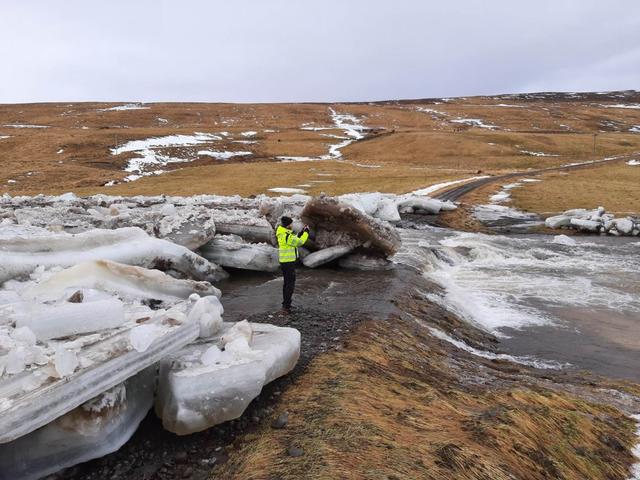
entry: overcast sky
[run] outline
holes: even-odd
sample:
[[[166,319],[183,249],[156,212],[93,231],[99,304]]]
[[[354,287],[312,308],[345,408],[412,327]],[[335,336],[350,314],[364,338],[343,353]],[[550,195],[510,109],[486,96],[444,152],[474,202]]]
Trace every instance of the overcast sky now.
[[[0,103],[54,101],[212,101],[241,102],[346,101],[473,95],[533,91],[596,91],[640,88],[640,0],[347,0],[0,0]]]

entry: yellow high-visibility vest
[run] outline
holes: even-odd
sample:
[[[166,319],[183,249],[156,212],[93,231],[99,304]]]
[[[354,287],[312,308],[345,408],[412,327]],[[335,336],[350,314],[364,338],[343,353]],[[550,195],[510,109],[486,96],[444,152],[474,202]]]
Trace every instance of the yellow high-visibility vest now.
[[[279,263],[286,263],[295,262],[298,258],[298,247],[304,245],[308,238],[308,232],[304,232],[299,236],[293,233],[291,229],[279,225],[276,230],[276,234],[279,250]]]

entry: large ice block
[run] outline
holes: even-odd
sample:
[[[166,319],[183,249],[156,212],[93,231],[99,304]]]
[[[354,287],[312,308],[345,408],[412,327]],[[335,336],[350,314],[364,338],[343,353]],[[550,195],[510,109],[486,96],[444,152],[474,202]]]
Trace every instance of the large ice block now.
[[[314,252],[306,256],[302,259],[302,263],[307,267],[314,268],[330,262],[346,255],[352,251],[352,248],[348,246],[334,246]]]
[[[279,267],[278,252],[276,248],[266,244],[248,244],[233,236],[218,236],[201,248],[200,252],[204,258],[222,266],[249,270],[273,272],[277,271]]]
[[[296,364],[300,353],[300,333],[295,329],[264,324],[252,323],[253,335],[250,347],[246,345],[246,337],[236,338],[226,345],[226,350],[221,351],[221,339],[234,325],[226,322],[220,334],[209,341],[195,343],[165,357],[160,364],[160,380],[155,410],[166,429],[180,435],[193,433],[241,416],[248,405],[260,392],[264,385],[292,370]]]
[[[139,267],[122,264],[106,260],[97,260],[79,264],[58,273],[28,290],[25,295],[32,298],[38,297],[48,299],[55,299],[59,298],[72,288],[80,288],[95,289],[115,294],[122,298],[135,300],[146,299],[166,300],[187,299],[192,293],[197,293],[203,296],[214,295],[220,297],[220,291],[207,282],[202,282],[176,279],[158,270],[151,270]]]
[[[137,323],[128,323],[118,328],[91,335],[85,335],[60,344],[62,348],[76,352],[80,367],[66,378],[57,378],[51,365],[32,365],[30,369],[14,375],[0,377],[0,443],[6,443],[36,430],[108,389],[122,382],[158,361],[166,355],[183,347],[198,337],[200,327],[196,322],[176,323],[169,314],[157,322],[163,327],[163,333],[155,338],[149,347],[143,353],[133,349],[129,341],[130,331]]]
[[[104,392],[46,425],[9,443],[0,444],[0,480],[28,480],[40,478],[70,466],[109,454],[119,449],[133,434],[153,404],[157,369],[152,365],[134,376]]]
[[[110,260],[125,264],[142,266],[148,268],[158,267],[166,271],[172,271],[199,280],[217,281],[227,276],[222,269],[184,247],[175,244],[168,241],[150,237],[141,229],[132,227],[113,230],[103,230],[97,229],[77,234],[53,233],[41,229],[36,236],[31,229],[22,232],[14,226],[0,226],[0,282],[29,274],[38,266],[61,266],[66,267],[93,260]]]

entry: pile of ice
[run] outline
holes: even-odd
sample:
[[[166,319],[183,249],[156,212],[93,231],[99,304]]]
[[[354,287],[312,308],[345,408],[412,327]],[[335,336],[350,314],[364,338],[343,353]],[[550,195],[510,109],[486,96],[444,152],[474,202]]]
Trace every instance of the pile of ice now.
[[[31,273],[21,270],[6,278],[0,291],[0,465],[3,478],[38,478],[68,466],[115,451],[128,440],[156,400],[156,408],[168,429],[182,434],[191,433],[239,416],[267,382],[287,373],[295,366],[299,355],[300,337],[296,330],[249,323],[223,324],[219,290],[208,282],[174,278],[162,272],[105,260],[82,261],[82,255],[78,255],[79,263],[65,269],[52,263],[34,269]],[[204,346],[207,350],[196,362],[175,360]],[[162,372],[157,383],[158,365]]]
[[[443,201],[420,194],[409,194],[401,195],[376,193],[370,193],[348,194],[337,197],[341,202],[346,203],[363,213],[381,220],[394,223],[401,220],[400,214],[405,213],[430,214],[438,214],[445,211],[456,210],[456,205],[449,201]]]
[[[545,220],[545,225],[550,228],[565,228],[572,229],[584,232],[605,234],[619,236],[636,236],[640,235],[640,218],[627,217],[623,218],[616,218],[613,214],[607,213],[603,206],[594,210],[578,209],[569,210],[560,215],[550,217]]]
[[[20,228],[28,229],[29,247],[5,248],[8,263],[0,267],[0,273],[8,268],[33,268],[43,262],[72,265],[60,258],[72,256],[80,249],[86,260],[103,258],[146,267],[174,271],[184,277],[217,280],[225,275],[221,267],[269,271],[278,269],[275,230],[282,214],[295,218],[294,230],[299,231],[305,222],[312,224],[312,241],[305,247],[312,252],[330,247],[345,247],[316,255],[304,263],[313,268],[352,253],[358,254],[355,259],[363,260],[370,254],[372,261],[363,263],[363,269],[379,264],[377,258],[387,258],[396,247],[380,246],[381,237],[394,238],[393,228],[388,223],[400,222],[402,213],[435,214],[457,208],[454,204],[415,194],[400,195],[377,193],[348,194],[333,199],[339,206],[330,208],[332,214],[302,221],[303,210],[318,200],[305,195],[270,197],[263,195],[253,198],[205,195],[190,197],[153,196],[121,197],[100,195],[84,198],[69,194],[59,196],[13,197],[5,194],[0,200],[0,233]],[[345,231],[356,225],[369,225],[356,234]],[[10,260],[16,249],[23,251],[22,257]],[[359,262],[344,262],[352,267]],[[38,243],[38,236],[47,237]],[[33,258],[21,258],[35,254]],[[57,249],[65,250],[58,255]]]

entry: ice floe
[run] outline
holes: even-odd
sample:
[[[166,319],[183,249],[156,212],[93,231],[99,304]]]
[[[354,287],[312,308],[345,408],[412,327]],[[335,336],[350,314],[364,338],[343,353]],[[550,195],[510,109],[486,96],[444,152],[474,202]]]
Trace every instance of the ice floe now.
[[[67,267],[91,260],[111,260],[116,262],[153,268],[159,266],[187,277],[203,280],[216,281],[227,276],[221,269],[186,248],[168,241],[151,237],[139,228],[132,227],[113,230],[103,230],[97,229],[77,234],[53,233],[44,229],[4,225],[0,227],[0,282],[13,278],[25,276],[42,267]]]
[[[109,454],[117,450],[130,438],[153,405],[156,376],[155,367],[149,367],[136,375],[102,393],[35,431],[8,443],[0,444],[0,479],[39,479],[70,466]]]
[[[580,209],[574,209],[566,211],[559,215],[548,217],[545,221],[546,226],[550,228],[569,228],[585,232],[594,233],[605,234],[617,236],[636,236],[640,235],[640,217],[632,217],[616,218],[614,214],[607,213],[604,207],[601,206],[594,210]]]
[[[225,335],[230,335],[233,325],[225,324],[218,336],[207,341],[193,344],[167,356],[160,364],[160,384],[155,409],[167,430],[183,435],[203,430],[217,424],[239,417],[250,403],[260,392],[264,385],[291,371],[297,362],[300,352],[300,333],[295,329],[254,323],[249,325],[252,340],[248,341],[245,336],[237,336],[223,344]]]
[[[252,270],[274,272],[278,270],[279,266],[277,249],[271,245],[263,244],[248,243],[244,241],[239,237],[232,235],[216,236],[213,240],[202,247],[199,251],[204,257],[213,262],[224,267],[238,268],[248,270]]]

